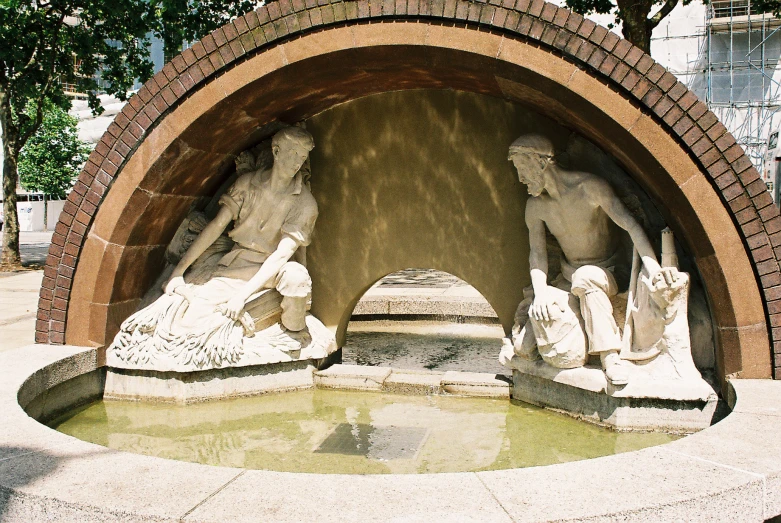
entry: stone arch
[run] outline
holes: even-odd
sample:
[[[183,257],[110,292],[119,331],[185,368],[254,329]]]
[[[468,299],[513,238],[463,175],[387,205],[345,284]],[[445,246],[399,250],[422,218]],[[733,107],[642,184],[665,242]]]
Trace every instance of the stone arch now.
[[[397,2],[275,1],[218,29],[168,63],[132,97],[93,151],[64,209],[54,233],[42,285],[36,329],[36,342],[103,345],[114,334],[120,321],[132,311],[161,261],[165,245],[191,204],[219,184],[220,176],[202,177],[204,172],[225,173],[233,154],[263,138],[263,125],[276,119],[289,122],[305,119],[337,104],[377,92],[421,88],[469,91],[526,104],[577,131],[610,152],[654,200],[666,203],[667,221],[692,252],[707,289],[718,337],[720,376],[771,377],[774,349],[781,341],[781,314],[781,218],[754,167],[717,118],[669,72],[631,44],[581,16],[539,0],[523,0],[486,3],[457,0],[412,0]],[[505,325],[518,298],[506,289],[518,262],[499,274],[509,277],[485,292]]]
[[[342,314],[336,327],[336,335],[338,346],[343,346],[349,322],[358,303],[374,285],[384,278],[399,272],[412,267],[404,267],[389,271],[377,278],[369,284],[362,287],[359,293],[350,299]],[[487,300],[479,288],[472,285],[472,283],[455,274],[445,271],[440,271],[448,275],[456,277],[477,291],[490,308],[495,313],[495,309],[492,303]],[[443,313],[449,316],[458,316],[463,314],[454,311]]]

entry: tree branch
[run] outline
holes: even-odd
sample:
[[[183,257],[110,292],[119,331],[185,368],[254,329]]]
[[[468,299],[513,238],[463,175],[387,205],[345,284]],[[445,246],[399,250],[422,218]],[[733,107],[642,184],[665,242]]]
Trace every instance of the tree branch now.
[[[11,77],[11,81],[17,80],[23,76],[27,70],[31,68],[35,62],[39,49],[39,45],[37,45],[36,45],[29,59],[25,65]],[[39,44],[43,38],[42,32],[39,31],[40,36],[39,40]]]
[[[655,15],[648,19],[648,23],[651,28],[655,28],[661,21],[663,19],[678,5],[679,0],[667,0],[661,8]]]
[[[43,26],[39,26],[37,31],[39,36],[38,43],[35,47],[31,56],[26,65],[22,69],[15,73],[11,79],[13,81],[17,80],[23,76],[29,70],[34,66],[36,57],[41,47],[45,47],[44,42],[45,39]],[[56,24],[51,47],[53,51],[57,49],[56,42],[65,19],[66,15],[64,11],[60,11],[59,18]],[[46,10],[50,13],[54,12],[54,8],[49,8]]]
[[[51,58],[48,69],[48,76],[45,84],[41,89],[37,98],[34,102],[35,106],[35,119],[31,126],[20,136],[18,146],[21,149],[27,141],[37,130],[40,126],[43,120],[43,109],[46,98],[51,87],[55,76],[54,66],[56,55],[56,51],[51,52]],[[56,27],[52,40],[53,50],[57,44],[57,40],[66,15],[62,13]]]

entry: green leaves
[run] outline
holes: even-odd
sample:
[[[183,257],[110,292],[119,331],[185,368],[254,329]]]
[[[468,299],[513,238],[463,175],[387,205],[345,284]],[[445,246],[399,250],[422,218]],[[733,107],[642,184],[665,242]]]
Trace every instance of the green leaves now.
[[[27,141],[19,156],[18,170],[21,184],[28,191],[42,192],[52,196],[64,198],[78,175],[90,152],[90,147],[79,139],[77,133],[77,120],[55,104],[46,104],[41,126]]]
[[[616,6],[609,0],[567,0],[566,5],[568,8],[576,12],[584,15],[593,13],[604,14],[610,13]]]
[[[64,195],[83,161],[81,146],[74,140],[66,111],[71,106],[66,90],[87,94],[90,108],[97,114],[102,111],[97,97],[100,77],[100,90],[124,100],[137,81],[144,82],[154,74],[149,52],[151,37],[161,37],[169,50],[180,49],[183,42],[197,40],[234,17],[250,11],[257,3],[246,0],[0,0],[0,126],[6,159],[4,191],[7,217],[2,261],[14,264],[19,263],[18,242],[18,221],[9,217],[15,213],[16,166],[21,149],[25,149],[19,166],[23,186],[55,195]]]
[[[44,100],[64,108],[70,106],[65,93],[66,88],[88,95],[91,109],[99,113],[97,75],[101,80],[101,89],[124,100],[136,81],[145,81],[154,73],[149,53],[151,37],[161,37],[169,46],[181,48],[182,42],[196,40],[235,17],[251,10],[256,4],[248,0],[49,0],[45,2],[34,0],[0,0],[0,94],[5,94],[5,107],[0,107],[7,117],[4,126],[11,126],[18,131],[21,146],[40,123],[38,111],[26,111],[29,103],[42,108]]]

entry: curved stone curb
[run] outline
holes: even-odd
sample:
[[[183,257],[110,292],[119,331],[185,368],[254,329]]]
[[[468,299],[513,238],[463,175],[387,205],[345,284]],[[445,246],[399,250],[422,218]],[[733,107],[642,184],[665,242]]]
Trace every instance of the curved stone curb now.
[[[282,43],[318,31],[338,26],[402,21],[409,23],[456,25],[479,31],[490,31],[535,44],[574,63],[644,110],[688,151],[717,192],[737,225],[747,252],[755,263],[755,277],[762,290],[774,351],[781,349],[781,217],[756,170],[730,133],[695,95],[659,64],[632,44],[580,15],[540,0],[393,0],[345,2],[334,0],[281,0],[270,3],[218,29],[169,62],[131,98],[96,147],[69,196],[52,239],[40,297],[35,341],[65,344],[65,328],[74,272],[89,228],[115,178],[149,132],[184,99],[237,64]],[[774,362],[775,368],[781,370],[781,360]]]
[[[733,413],[718,425],[673,443],[636,452],[551,466],[488,472],[417,475],[338,475],[285,473],[206,466],[115,451],[61,434],[31,419],[20,406],[42,392],[69,379],[99,369],[96,349],[35,345],[0,354],[0,478],[0,521],[78,520],[125,521],[475,521],[611,520],[622,519],[658,521],[671,520],[760,521],[781,513],[781,440],[767,436],[781,431],[781,408],[777,407],[781,383],[765,380],[732,380]]]

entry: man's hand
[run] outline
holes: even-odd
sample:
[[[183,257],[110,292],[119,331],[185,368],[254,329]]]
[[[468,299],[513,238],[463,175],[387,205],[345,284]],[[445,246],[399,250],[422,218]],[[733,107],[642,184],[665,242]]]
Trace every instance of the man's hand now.
[[[675,287],[677,282],[682,278],[677,268],[673,267],[661,267],[657,261],[649,257],[643,257],[642,261],[649,276],[649,280],[654,283],[655,286],[660,288],[667,287]]]
[[[681,276],[677,268],[673,267],[663,267],[652,277],[652,281],[659,287],[667,286],[668,287],[674,288],[681,277]]]
[[[680,284],[679,282],[682,277],[677,268],[673,267],[661,267],[657,261],[648,257],[643,257],[643,264],[649,276],[649,280],[653,285],[653,287],[659,289],[668,288],[675,288]]]
[[[649,279],[641,275],[641,282],[648,288],[651,298],[663,313],[665,319],[672,318],[676,311],[675,303],[677,303],[680,293],[685,289],[688,278],[685,273],[681,273],[674,267],[664,267],[659,269],[656,273],[652,273]]]
[[[242,296],[236,296],[227,302],[217,306],[216,310],[225,316],[233,320],[239,320],[241,314],[245,305],[245,298]]]
[[[559,317],[563,311],[563,310],[556,301],[554,293],[549,292],[536,292],[529,312],[531,317],[538,321],[550,321]]]
[[[166,294],[171,295],[175,294],[176,288],[180,286],[186,284],[182,276],[175,276],[170,278],[166,284],[164,284],[163,289]]]

